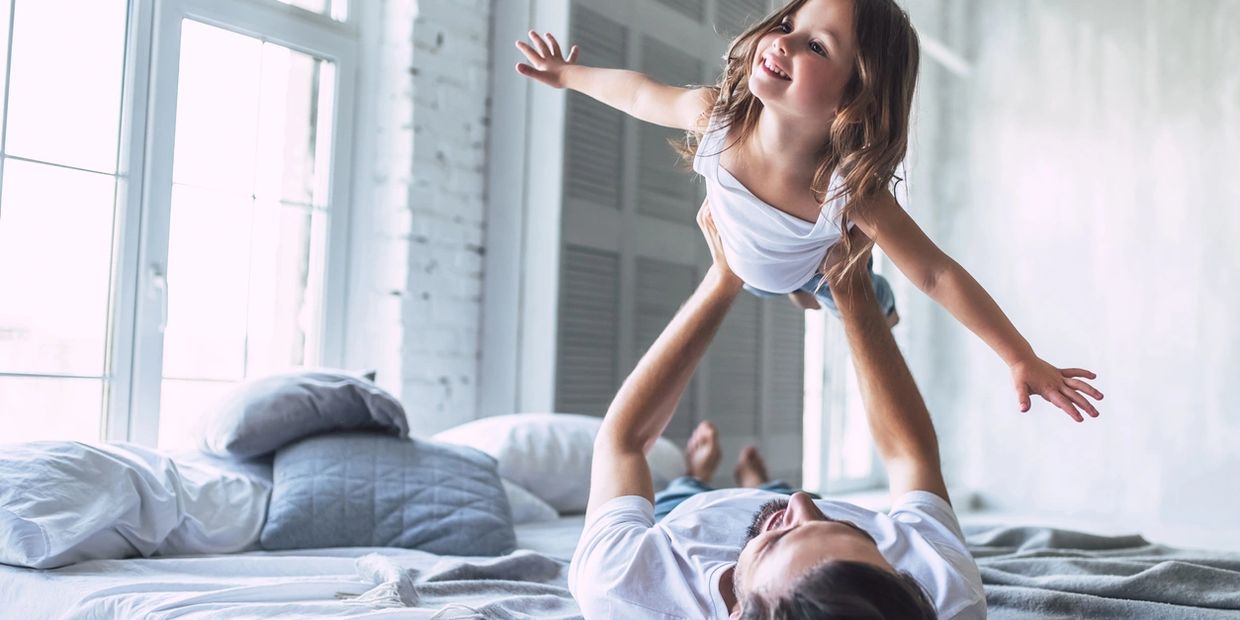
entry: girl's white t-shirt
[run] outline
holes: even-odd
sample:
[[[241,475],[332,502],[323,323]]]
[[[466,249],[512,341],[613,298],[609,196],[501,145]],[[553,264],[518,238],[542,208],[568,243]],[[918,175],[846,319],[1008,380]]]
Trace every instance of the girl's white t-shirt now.
[[[842,178],[833,175],[828,191],[828,200],[820,210],[816,221],[811,223],[783,211],[758,198],[721,164],[720,156],[725,147],[727,128],[721,127],[713,115],[695,153],[693,169],[705,179],[711,213],[721,238],[730,269],[748,285],[772,293],[787,293],[799,289],[817,273],[828,249],[841,237],[838,221],[839,211],[847,200],[839,191]]]
[[[685,501],[656,525],[651,501],[639,496],[616,497],[603,506],[585,528],[570,564],[568,584],[585,618],[726,620],[728,612],[719,589],[719,579],[737,560],[754,513],[766,502],[787,496],[757,489],[729,489],[698,494]],[[828,517],[850,521],[874,537],[880,552],[897,570],[906,571],[926,590],[942,620],[977,620],[986,618],[985,594],[979,571],[964,543],[964,537],[951,506],[939,496],[925,491],[912,491],[900,497],[886,515],[842,501],[814,500]]]

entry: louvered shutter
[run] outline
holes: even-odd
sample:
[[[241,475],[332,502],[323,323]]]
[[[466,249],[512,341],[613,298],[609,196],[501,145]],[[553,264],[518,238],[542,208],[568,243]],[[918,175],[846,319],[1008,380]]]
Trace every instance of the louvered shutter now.
[[[656,0],[661,4],[667,6],[693,20],[700,23],[705,21],[705,0]]]
[[[800,433],[802,425],[803,403],[805,325],[804,311],[780,298],[767,309],[770,314],[768,343],[771,353],[771,375],[767,397],[767,413],[765,417],[766,431],[778,433]]]
[[[617,327],[619,322],[619,256],[614,253],[569,244],[564,250],[561,274],[561,298],[559,328],[557,336],[557,372],[556,409],[562,412],[603,415],[618,389]]]
[[[620,210],[623,205],[623,141],[624,113],[574,91],[568,94],[566,116],[565,194],[567,201],[566,208],[573,208],[574,202],[583,202]],[[583,42],[581,62],[592,66],[614,68],[625,68],[628,31],[625,27],[585,7],[575,6],[572,13],[569,40]]]
[[[760,335],[761,329],[760,300],[748,294],[741,294],[736,299],[707,354],[708,370],[708,386],[707,417],[716,423],[722,435],[754,438],[758,433],[761,374],[761,358]]]
[[[773,299],[766,308],[767,314],[765,336],[768,375],[764,392],[765,403],[762,418],[762,448],[772,475],[795,486],[801,485],[802,472],[805,354],[805,312],[784,299]]]
[[[682,132],[626,119],[623,114],[578,93],[568,93],[564,125],[563,198],[560,240],[554,399],[556,411],[603,415],[623,380],[693,292],[709,264],[709,256],[694,219],[705,189],[693,173],[678,167],[678,157],[666,141]],[[803,358],[803,314],[782,297],[764,301],[741,293],[682,398],[665,436],[683,445],[697,421],[708,418],[719,426],[725,450],[716,484],[728,484],[739,447],[751,443],[761,446],[771,473],[795,484],[800,481]],[[581,46],[586,65],[638,69],[663,82],[680,86],[712,82],[720,69],[717,60],[725,43],[714,30],[738,32],[769,9],[766,0],[632,0],[633,6],[612,4],[610,0],[571,0],[568,40]],[[694,38],[674,39],[674,32],[694,32]],[[550,163],[527,161],[521,163],[527,168]],[[673,10],[652,10],[660,2]]]
[[[768,13],[770,9],[767,0],[717,0],[714,27],[723,35],[730,38],[737,36]]]
[[[642,214],[690,224],[694,223],[700,200],[698,196],[700,183],[682,161],[667,140],[682,140],[685,132],[644,123],[639,127],[638,210]],[[698,84],[704,70],[701,62],[675,48],[650,37],[643,37],[642,71],[664,83],[681,86]]]
[[[694,267],[654,259],[639,257],[636,262],[635,309],[636,314],[634,351],[640,359],[670,322],[679,308],[692,293],[698,281],[697,271]],[[687,388],[679,404],[677,412],[664,434],[680,444],[687,439],[696,420],[697,381],[696,377]]]

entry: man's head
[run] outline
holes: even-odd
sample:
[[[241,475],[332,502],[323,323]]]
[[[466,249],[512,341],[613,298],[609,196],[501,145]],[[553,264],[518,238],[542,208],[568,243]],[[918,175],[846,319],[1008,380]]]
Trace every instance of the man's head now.
[[[896,571],[881,554],[872,536],[850,522],[831,519],[822,513],[807,494],[797,492],[788,500],[775,500],[764,505],[756,513],[733,574],[734,590],[738,603],[733,618],[817,618],[822,617],[860,619],[934,619],[936,615],[933,605],[910,575]]]

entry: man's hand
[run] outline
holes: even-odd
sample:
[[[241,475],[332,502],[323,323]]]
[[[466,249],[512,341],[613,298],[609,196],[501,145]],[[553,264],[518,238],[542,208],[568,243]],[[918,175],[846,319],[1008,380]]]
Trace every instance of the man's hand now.
[[[738,287],[744,283],[729,268],[721,239],[709,208],[709,198],[702,203],[697,216],[697,222],[709,247],[714,269],[725,283]]]

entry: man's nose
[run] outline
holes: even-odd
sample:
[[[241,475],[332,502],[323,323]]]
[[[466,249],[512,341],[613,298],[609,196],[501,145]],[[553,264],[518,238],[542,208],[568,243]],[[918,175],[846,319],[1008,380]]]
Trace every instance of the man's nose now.
[[[786,522],[796,522],[822,520],[824,517],[822,513],[813,502],[812,497],[806,493],[802,492],[796,492],[790,496],[787,510],[792,519],[786,519]]]

